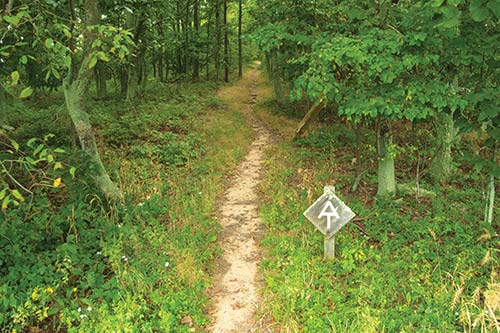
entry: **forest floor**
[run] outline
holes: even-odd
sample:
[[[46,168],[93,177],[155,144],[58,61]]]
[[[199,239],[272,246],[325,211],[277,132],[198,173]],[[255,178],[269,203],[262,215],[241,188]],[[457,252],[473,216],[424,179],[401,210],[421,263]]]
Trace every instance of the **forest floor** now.
[[[257,69],[253,68],[245,74],[244,78],[233,85],[220,89],[219,96],[221,101],[241,111],[247,122],[252,125],[255,137],[243,162],[239,165],[230,185],[218,207],[218,214],[223,228],[220,239],[222,255],[217,262],[214,286],[212,290],[213,304],[213,324],[209,329],[214,332],[251,332],[260,331],[260,325],[253,319],[260,303],[258,292],[258,267],[260,259],[260,250],[258,244],[262,234],[262,222],[259,216],[259,184],[263,174],[263,168],[265,155],[264,150],[272,144],[271,132],[253,114],[253,106],[257,101],[257,83],[260,73]]]

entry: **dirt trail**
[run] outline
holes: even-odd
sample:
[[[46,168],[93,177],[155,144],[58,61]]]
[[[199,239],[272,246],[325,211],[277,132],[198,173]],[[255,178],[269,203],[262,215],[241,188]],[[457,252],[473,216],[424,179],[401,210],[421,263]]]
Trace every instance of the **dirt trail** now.
[[[209,331],[218,333],[235,332],[255,332],[260,331],[259,326],[253,318],[260,302],[257,290],[258,280],[258,265],[260,258],[260,252],[257,244],[262,223],[258,211],[258,185],[262,176],[264,157],[264,151],[271,143],[271,134],[253,114],[252,107],[257,98],[257,82],[259,71],[253,68],[243,79],[236,83],[233,92],[219,94],[224,102],[228,95],[233,97],[233,107],[236,102],[240,104],[239,108],[253,127],[255,138],[245,159],[239,166],[224,197],[218,208],[218,212],[221,219],[220,223],[224,227],[220,241],[223,252],[221,258],[217,264],[217,271],[212,295],[213,299],[212,322]],[[234,95],[240,95],[246,91],[246,95],[235,101]]]

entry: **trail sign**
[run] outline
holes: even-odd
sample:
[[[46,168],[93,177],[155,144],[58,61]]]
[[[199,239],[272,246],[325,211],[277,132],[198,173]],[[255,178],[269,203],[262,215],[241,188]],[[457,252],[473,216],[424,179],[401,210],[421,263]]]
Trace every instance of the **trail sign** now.
[[[334,235],[344,226],[353,219],[355,215],[350,208],[335,195],[335,188],[332,186],[326,186],[324,189],[324,194],[319,198],[304,212],[304,216],[317,227],[318,230],[324,234],[325,238],[325,258],[329,259],[334,257]]]

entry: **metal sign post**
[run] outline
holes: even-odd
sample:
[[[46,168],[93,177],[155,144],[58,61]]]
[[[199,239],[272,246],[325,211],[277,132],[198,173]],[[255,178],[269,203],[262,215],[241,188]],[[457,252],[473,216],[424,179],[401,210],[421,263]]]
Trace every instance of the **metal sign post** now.
[[[323,195],[312,205],[304,212],[304,216],[312,223],[316,226],[319,231],[323,233],[324,237],[324,258],[331,261],[335,256],[335,239],[334,235],[346,224],[353,219],[355,215],[350,208],[341,201],[335,194],[335,188],[332,186],[325,186]]]

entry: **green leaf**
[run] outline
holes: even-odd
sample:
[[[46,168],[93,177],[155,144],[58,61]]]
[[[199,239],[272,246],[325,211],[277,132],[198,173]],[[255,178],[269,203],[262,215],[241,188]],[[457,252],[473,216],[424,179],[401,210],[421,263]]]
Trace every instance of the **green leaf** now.
[[[12,140],[11,139],[11,144],[14,148],[17,152],[19,149],[19,145],[16,141]]]
[[[88,68],[90,69],[94,68],[97,63],[97,59],[98,60],[96,56],[93,56],[89,63]]]
[[[66,55],[64,60],[66,65],[68,68],[71,67],[72,61],[72,59],[70,55]]]
[[[75,167],[71,167],[69,170],[69,172],[73,179],[75,176],[76,169]]]
[[[51,38],[47,38],[45,41],[45,46],[49,49],[51,49],[54,45],[54,40]]]
[[[10,195],[7,195],[3,200],[1,205],[1,209],[2,211],[6,211],[7,208],[10,201]]]
[[[25,64],[27,64],[28,60],[27,56],[23,55],[20,59],[20,63],[24,65]]]
[[[496,0],[493,0],[488,2],[487,6],[493,13],[496,17],[498,19],[500,19],[500,1]]]
[[[21,194],[17,189],[15,189],[11,191],[12,196],[21,202],[24,202],[25,199],[24,198]]]
[[[484,1],[480,0],[472,0],[470,4],[470,8],[469,8],[472,19],[477,22],[481,22],[488,18],[490,14],[488,9],[485,5]]]
[[[11,16],[5,15],[3,18],[6,22],[17,27],[18,26],[20,21],[20,17],[15,16]]]
[[[18,71],[15,71],[11,73],[11,86],[15,86],[17,85],[20,78],[20,75]]]
[[[61,162],[56,162],[54,165],[53,169],[54,171],[62,168],[63,167]]]
[[[26,98],[32,95],[33,91],[34,90],[30,87],[26,87],[28,88],[23,89],[19,97],[22,98]]]
[[[3,200],[6,194],[7,188],[5,188],[1,191],[0,192],[0,200]]]

